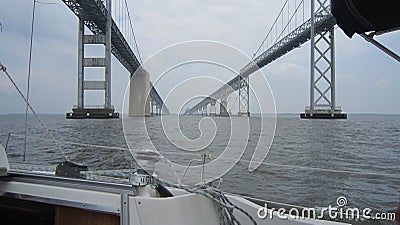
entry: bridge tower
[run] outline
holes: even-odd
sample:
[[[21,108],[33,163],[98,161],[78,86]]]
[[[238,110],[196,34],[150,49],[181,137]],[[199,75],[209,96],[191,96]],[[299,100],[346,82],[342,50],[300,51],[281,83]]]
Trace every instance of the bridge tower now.
[[[239,108],[238,115],[241,116],[250,116],[249,101],[249,77],[247,76],[245,77],[239,76],[239,80],[238,78],[239,84],[239,88],[238,92],[239,96]]]
[[[310,94],[310,103],[309,107],[306,107],[305,112],[300,114],[301,118],[308,119],[347,119],[347,114],[343,113],[340,107],[337,107],[336,102],[336,91],[335,68],[335,49],[334,26],[329,27],[328,29],[324,29],[318,32],[317,33],[315,24],[316,17],[329,15],[331,13],[330,6],[331,8],[330,0],[311,0],[311,71]]]
[[[85,24],[92,22],[90,21],[86,21],[84,15],[79,16],[78,43],[78,88],[77,105],[73,107],[72,111],[66,114],[67,119],[98,118],[118,118],[120,114],[115,112],[113,107],[111,104],[111,26],[112,22],[111,11],[111,0],[107,0],[106,3],[107,15],[105,32],[100,31],[96,34],[89,35],[85,35]],[[94,106],[85,105],[85,91],[97,91],[100,90],[104,90],[104,105]],[[103,58],[85,58],[84,53],[85,45],[98,45],[100,44],[104,45],[105,53]],[[85,80],[85,70],[90,68],[104,68],[105,73],[104,76],[104,80]]]
[[[222,98],[221,96],[220,103],[220,115],[223,116],[229,116],[228,112],[227,101],[227,96],[223,96]]]

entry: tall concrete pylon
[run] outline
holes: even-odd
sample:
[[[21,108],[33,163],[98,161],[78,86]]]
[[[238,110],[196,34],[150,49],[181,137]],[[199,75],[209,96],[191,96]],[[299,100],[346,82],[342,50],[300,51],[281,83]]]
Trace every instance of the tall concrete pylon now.
[[[228,115],[227,100],[227,96],[225,96],[221,98],[220,101],[220,115]]]
[[[145,70],[140,68],[134,73],[136,74],[131,74],[129,89],[129,117],[140,116],[151,116],[150,105],[150,93],[151,89],[150,84],[150,77],[149,73]]]

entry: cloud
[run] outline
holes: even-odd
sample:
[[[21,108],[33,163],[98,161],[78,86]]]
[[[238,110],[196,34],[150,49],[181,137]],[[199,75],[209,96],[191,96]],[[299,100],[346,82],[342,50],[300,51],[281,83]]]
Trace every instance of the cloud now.
[[[378,80],[374,82],[374,86],[379,87],[383,87],[390,83],[390,82],[387,78],[383,77]]]

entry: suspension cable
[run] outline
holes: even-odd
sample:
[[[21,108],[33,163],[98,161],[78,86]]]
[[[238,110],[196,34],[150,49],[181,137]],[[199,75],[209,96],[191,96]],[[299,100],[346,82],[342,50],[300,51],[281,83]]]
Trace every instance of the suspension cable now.
[[[283,29],[279,35],[276,39],[274,44],[276,44],[281,36],[283,35],[286,29],[289,25],[289,29],[287,29],[289,35],[290,29],[290,24],[298,11],[300,8],[301,4],[299,4],[296,9],[294,13],[290,18],[288,22]]]
[[[137,52],[140,62],[140,64],[143,64],[139,50],[135,34],[133,27],[132,22],[130,15],[129,8],[126,0],[125,1],[125,5],[127,12],[128,17],[131,31],[132,36],[133,36],[135,48],[136,48]]]
[[[275,26],[275,25],[278,21],[278,20],[284,9],[286,5],[289,0],[286,0],[286,1],[280,11],[274,22],[269,31],[265,37],[261,44],[256,51],[253,56],[252,59],[254,59],[254,58],[261,48],[272,31]]]
[[[289,0],[287,0],[284,4],[274,22],[267,34],[255,52],[252,57],[252,61],[254,59],[260,51],[261,49],[265,50],[264,49],[265,42],[269,43],[269,38],[275,29],[276,34],[275,35],[277,36],[275,41],[271,39],[271,43],[272,45],[277,43],[280,37],[287,31],[287,34],[290,34],[291,24],[293,21],[294,18],[295,20],[295,28],[297,25],[297,13],[300,12],[300,7],[303,6],[303,22],[304,20],[304,0],[301,0],[299,3],[295,2],[295,6],[294,7],[290,7],[289,4]],[[278,36],[278,27],[277,25],[279,21],[279,19],[281,19],[282,25],[282,32],[281,30]],[[288,10],[287,16],[288,21],[285,26],[284,19],[286,13],[284,12],[287,5],[287,12]],[[295,9],[292,16],[290,16],[290,8],[294,9]]]

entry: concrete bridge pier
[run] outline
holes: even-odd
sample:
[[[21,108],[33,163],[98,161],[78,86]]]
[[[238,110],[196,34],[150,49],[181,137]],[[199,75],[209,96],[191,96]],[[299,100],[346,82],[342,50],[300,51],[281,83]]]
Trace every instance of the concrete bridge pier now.
[[[156,109],[157,115],[161,115],[162,111],[161,113],[161,109],[160,105],[157,104]]]
[[[227,105],[227,96],[225,96],[221,98],[220,101],[220,115],[223,116],[228,116],[229,112],[228,114]]]
[[[134,74],[131,74],[130,84],[129,97],[129,117],[138,116],[151,116],[150,107],[150,90],[151,92],[150,83],[150,75],[146,70],[140,69]]]
[[[211,116],[215,116],[216,114],[216,102],[215,101],[211,103],[210,106],[210,114]]]
[[[155,100],[151,99],[151,115],[156,116],[162,115],[161,114],[161,107]]]

